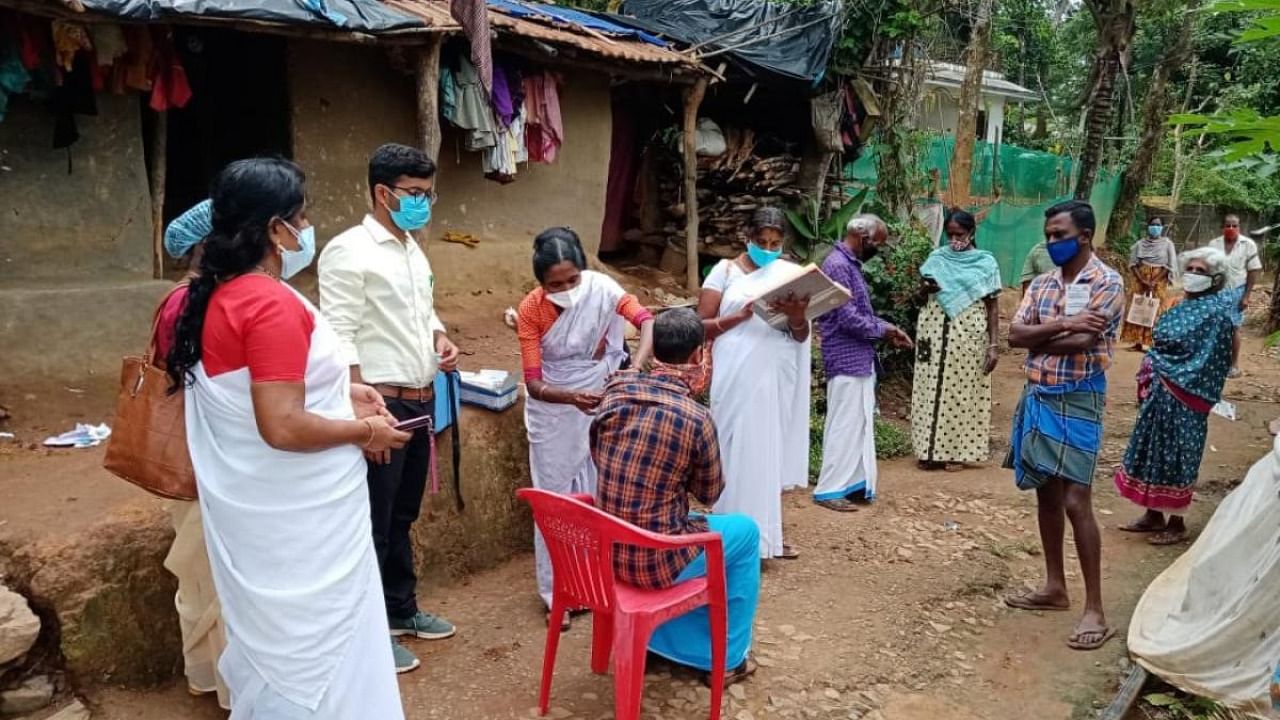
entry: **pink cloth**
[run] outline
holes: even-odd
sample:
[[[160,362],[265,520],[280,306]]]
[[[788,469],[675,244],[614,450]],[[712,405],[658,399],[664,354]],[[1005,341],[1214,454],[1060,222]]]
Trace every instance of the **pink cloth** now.
[[[450,0],[450,14],[462,27],[471,49],[470,58],[476,69],[486,96],[493,92],[494,84],[494,74],[486,0]]]
[[[159,312],[155,335],[156,347],[156,357],[161,363],[166,359],[174,343],[176,332],[176,325],[186,301],[188,290],[186,284],[174,289],[166,299]]]
[[[554,75],[548,72],[544,72],[526,77],[524,81],[525,91],[526,125],[526,143],[530,160],[535,162],[554,163],[564,138],[564,134],[558,94],[557,81]]]

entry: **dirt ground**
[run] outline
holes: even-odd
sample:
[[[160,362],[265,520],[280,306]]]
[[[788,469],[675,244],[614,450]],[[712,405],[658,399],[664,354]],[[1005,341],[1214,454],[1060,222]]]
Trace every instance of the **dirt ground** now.
[[[1076,619],[1075,612],[1034,614],[1007,610],[998,596],[1036,582],[1041,571],[1033,496],[1019,492],[997,463],[959,473],[920,473],[910,458],[885,462],[881,469],[881,500],[857,513],[844,516],[815,507],[803,493],[785,497],[788,540],[801,550],[801,559],[766,563],[754,651],[761,669],[748,683],[734,687],[726,700],[726,718],[868,718],[875,720],[1086,719],[1109,701],[1128,662],[1123,639],[1130,612],[1148,582],[1181,552],[1180,548],[1156,549],[1115,529],[1136,512],[1114,492],[1109,473],[1123,451],[1135,412],[1133,377],[1141,356],[1121,351],[1111,375],[1104,460],[1100,464],[1095,496],[1104,542],[1104,591],[1110,623],[1120,632],[1103,650],[1087,654],[1068,649],[1064,642]],[[425,608],[453,619],[460,633],[450,641],[410,643],[424,666],[400,679],[408,718],[468,720],[533,717],[544,636],[542,614],[534,590],[531,555],[524,554],[493,570],[444,588],[424,584],[420,592]],[[0,536],[36,532],[43,523],[91,520],[93,509],[135,492],[119,483],[96,483],[108,497],[92,497],[65,479],[95,471],[99,450],[47,452],[0,442],[0,468],[6,501],[0,508]],[[1214,416],[1190,526],[1200,528],[1221,497],[1269,447],[1267,423],[1280,413],[1280,374],[1256,337],[1249,337],[1243,366],[1248,376],[1230,383],[1226,394],[1240,409],[1236,423]],[[612,681],[589,672],[589,619],[583,617],[561,641],[551,718],[612,719]],[[101,720],[219,719],[225,717],[210,698],[189,698],[181,683],[147,692],[92,688],[87,695]],[[73,418],[109,406],[110,391],[73,392],[52,386],[18,396],[0,395],[16,417],[9,427],[24,441]],[[694,677],[677,669],[654,666],[646,687],[644,718],[706,718],[708,693]],[[1011,412],[1022,384],[1018,354],[1006,354],[994,377],[993,459],[1004,455]],[[1069,576],[1075,601],[1082,599],[1074,552],[1068,549]],[[501,347],[512,341],[495,330],[483,339]]]

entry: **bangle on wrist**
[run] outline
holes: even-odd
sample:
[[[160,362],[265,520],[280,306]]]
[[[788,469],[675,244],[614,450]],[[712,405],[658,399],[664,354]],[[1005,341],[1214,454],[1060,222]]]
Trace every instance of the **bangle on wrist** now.
[[[369,435],[365,442],[361,445],[362,449],[367,449],[373,441],[375,436],[375,430],[372,422],[369,418],[365,418],[361,421],[368,427]]]

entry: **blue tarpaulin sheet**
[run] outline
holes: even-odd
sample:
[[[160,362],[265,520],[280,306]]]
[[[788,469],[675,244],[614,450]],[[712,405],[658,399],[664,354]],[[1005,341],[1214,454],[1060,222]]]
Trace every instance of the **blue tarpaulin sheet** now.
[[[171,20],[187,16],[228,19],[243,19],[294,25],[325,26],[349,31],[375,33],[424,26],[423,20],[393,10],[377,0],[278,0],[274,2],[262,2],[255,0],[168,0],[162,3],[151,0],[81,0],[86,9],[129,20],[148,22]]]
[[[517,0],[487,0],[488,7],[509,16],[524,19],[548,18],[556,22],[579,26],[614,36],[634,38],[659,47],[666,47],[667,43],[654,35],[639,29],[618,24],[589,13],[561,6],[537,3],[528,3]]]

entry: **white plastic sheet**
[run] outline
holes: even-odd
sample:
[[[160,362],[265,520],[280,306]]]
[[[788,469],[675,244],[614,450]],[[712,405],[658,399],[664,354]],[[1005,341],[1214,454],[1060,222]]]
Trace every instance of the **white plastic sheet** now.
[[[1273,668],[1280,659],[1280,438],[1269,453],[1252,467],[1243,483],[1223,501],[1192,547],[1151,583],[1135,609],[1128,632],[1128,646],[1136,661],[1160,678],[1185,691],[1204,696],[1256,718],[1280,718],[1271,708],[1268,691]]]

